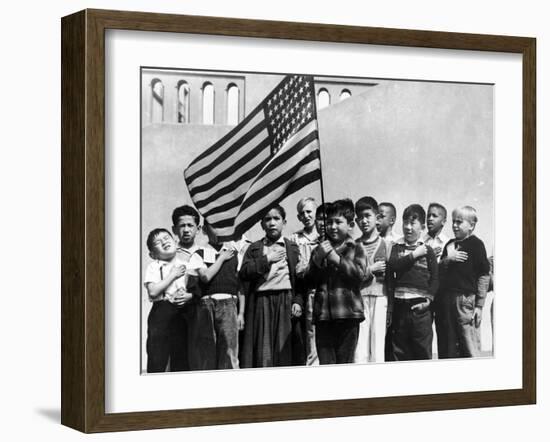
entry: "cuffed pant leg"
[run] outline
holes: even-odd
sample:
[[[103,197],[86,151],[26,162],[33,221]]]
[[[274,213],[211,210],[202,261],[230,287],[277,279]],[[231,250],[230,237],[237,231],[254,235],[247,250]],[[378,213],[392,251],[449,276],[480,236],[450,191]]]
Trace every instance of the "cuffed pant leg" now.
[[[316,346],[320,365],[332,364],[336,364],[336,354],[334,340],[334,329],[328,321],[323,321],[316,324],[316,332],[315,336],[316,340]]]
[[[239,368],[238,351],[238,335],[237,312],[237,305],[235,299],[223,299],[215,302],[215,325],[217,339],[216,343],[217,363],[216,368],[221,369],[235,369]]]
[[[316,328],[313,322],[313,301],[315,293],[314,290],[309,292],[307,296],[306,309],[305,325],[306,329],[306,351],[307,355],[306,360],[306,365],[319,365],[319,359],[317,353],[315,335]]]
[[[359,322],[355,320],[344,320],[338,321],[336,334],[337,338],[337,344],[335,349],[336,353],[336,364],[353,363],[354,361],[354,357],[356,350],[359,332]]]
[[[429,308],[421,312],[412,311],[410,312],[412,323],[410,340],[411,350],[411,359],[417,360],[432,359],[432,346],[433,340],[432,317],[432,313]]]
[[[165,372],[167,368],[170,357],[171,343],[171,335],[172,325],[177,313],[177,309],[174,305],[167,301],[158,301],[153,303],[148,318],[148,326],[146,346],[147,356],[147,372],[152,373]]]
[[[473,318],[475,303],[475,294],[470,295],[459,295],[455,297],[456,302],[455,304],[458,327],[459,357],[480,357],[481,351],[480,328],[475,326]]]
[[[371,309],[373,312],[371,320],[370,343],[369,362],[383,362],[385,359],[385,349],[386,327],[387,313],[388,301],[386,296],[371,296]]]
[[[437,345],[438,359],[453,358],[458,357],[458,343],[456,318],[454,314],[455,294],[443,292],[438,294],[435,303],[435,320],[437,340]]]
[[[190,350],[189,359],[190,370],[212,370],[217,368],[216,345],[216,337],[214,317],[215,313],[214,300],[203,298],[198,301],[194,307],[192,315],[192,325],[189,332],[189,346]]]

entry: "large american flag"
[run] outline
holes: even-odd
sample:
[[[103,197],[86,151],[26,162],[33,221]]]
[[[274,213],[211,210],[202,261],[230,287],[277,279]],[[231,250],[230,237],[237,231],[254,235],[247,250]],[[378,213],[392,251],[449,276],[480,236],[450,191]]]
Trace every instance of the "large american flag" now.
[[[222,241],[237,239],[260,219],[267,208],[321,177],[319,143],[313,76],[289,75],[236,127],[192,161],[183,173],[193,202],[201,214],[212,227]]]

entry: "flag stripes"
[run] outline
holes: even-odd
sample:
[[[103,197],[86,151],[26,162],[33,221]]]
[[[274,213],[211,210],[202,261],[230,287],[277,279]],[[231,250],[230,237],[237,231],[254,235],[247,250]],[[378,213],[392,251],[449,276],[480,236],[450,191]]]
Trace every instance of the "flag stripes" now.
[[[217,142],[194,159],[184,172],[185,180],[193,202],[201,214],[214,229],[222,241],[237,239],[254,224],[259,221],[265,210],[306,185],[320,179],[320,161],[317,122],[315,111],[315,93],[312,77],[294,75],[285,77],[277,87],[237,126]]]

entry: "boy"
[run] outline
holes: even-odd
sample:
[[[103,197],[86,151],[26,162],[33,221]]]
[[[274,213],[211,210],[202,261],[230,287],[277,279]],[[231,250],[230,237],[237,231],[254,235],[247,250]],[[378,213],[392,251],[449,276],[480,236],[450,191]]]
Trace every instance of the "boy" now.
[[[440,304],[444,307],[436,309],[436,327],[438,338],[438,352],[440,358],[469,357],[479,357],[481,352],[480,335],[481,314],[488,288],[490,277],[490,267],[485,247],[482,241],[473,234],[478,219],[475,209],[468,205],[454,210],[452,214],[452,226],[455,237],[445,247],[441,257],[440,266],[442,275],[440,296],[447,300]]]
[[[357,348],[355,354],[355,362],[363,363],[370,362],[383,362],[385,358],[385,342],[388,306],[386,277],[387,243],[379,236],[376,226],[376,222],[378,211],[378,205],[375,199],[371,197],[363,197],[357,201],[355,205],[356,223],[363,235],[355,242],[363,247],[367,260],[367,270],[364,279],[361,284],[361,294],[363,301],[365,313],[365,321],[360,324]]]
[[[434,202],[429,204],[427,214],[427,231],[423,238],[424,244],[429,245],[434,251],[439,262],[443,249],[449,240],[449,239],[442,231],[446,222],[447,212],[446,208],[442,205]]]
[[[395,223],[396,217],[396,208],[392,203],[388,202],[383,202],[378,205],[377,225],[377,229],[381,237],[386,241],[389,246],[391,246],[396,243],[399,238],[399,236],[393,232],[393,227]]]
[[[433,337],[431,305],[439,285],[437,260],[433,249],[422,242],[421,235],[425,225],[426,214],[423,208],[417,204],[411,204],[403,211],[403,242],[398,243],[393,246],[389,263],[389,270],[394,280],[392,284],[394,293],[392,327],[392,354],[394,360],[412,360],[431,359]]]
[[[350,235],[354,225],[354,206],[352,200],[344,199],[326,205],[326,234],[328,239],[324,240],[314,249],[306,277],[316,286],[314,300],[313,319],[316,329],[316,346],[320,364],[353,363],[359,332],[359,323],[364,320],[364,309],[359,287],[366,273],[366,259],[362,247],[356,243]]]
[[[286,222],[286,212],[281,206],[275,205],[267,210],[261,220],[261,226],[266,236],[262,239],[251,244],[245,254],[239,276],[251,284],[245,316],[246,324],[241,367],[259,367],[288,366],[292,364],[291,327],[291,317],[299,317],[302,313],[303,299],[294,291],[296,276],[295,271],[299,256],[298,245],[281,236]]]
[[[188,266],[188,274],[192,267],[197,267],[193,264],[196,257],[196,253],[199,249],[195,243],[195,239],[199,229],[200,223],[200,217],[198,212],[192,207],[188,205],[184,205],[174,209],[172,215],[172,230],[174,234],[178,239],[177,256],[179,260]],[[193,346],[189,346],[189,332],[193,315],[194,301],[192,300],[183,305],[178,311],[178,317],[175,321],[172,337],[171,371],[176,371],[189,370],[189,365],[190,353],[197,347]],[[189,275],[188,283],[186,288],[188,292],[196,292],[198,289],[198,282],[196,274],[194,275]]]
[[[304,300],[305,314],[301,316],[299,321],[294,321],[297,328],[293,342],[296,365],[318,365],[318,359],[315,344],[315,330],[312,319],[314,289],[307,288],[304,283],[303,278],[307,269],[313,248],[319,243],[319,234],[315,228],[317,204],[314,198],[310,197],[304,197],[297,203],[298,220],[302,223],[303,228],[291,236],[291,240],[298,245],[300,256],[296,270],[297,280],[297,292],[303,295]]]
[[[159,228],[152,230],[149,234],[146,242],[150,257],[154,260],[148,266],[145,273],[144,284],[150,300],[153,304],[148,317],[148,326],[146,347],[147,353],[147,373],[165,372],[170,359],[171,370],[174,371],[173,362],[170,357],[172,353],[171,349],[173,328],[178,317],[179,306],[184,306],[193,296],[185,290],[185,284],[186,266],[176,257],[176,244],[170,232],[165,229]]]
[[[238,351],[238,331],[244,327],[244,298],[237,274],[238,270],[238,259],[236,249],[219,241],[217,236],[211,226],[205,222],[203,226],[203,231],[209,239],[209,245],[195,253],[203,259],[197,270],[200,281],[200,293],[196,300],[194,315],[194,326],[190,333],[190,341],[196,349],[190,362],[190,370],[233,369],[239,368]]]

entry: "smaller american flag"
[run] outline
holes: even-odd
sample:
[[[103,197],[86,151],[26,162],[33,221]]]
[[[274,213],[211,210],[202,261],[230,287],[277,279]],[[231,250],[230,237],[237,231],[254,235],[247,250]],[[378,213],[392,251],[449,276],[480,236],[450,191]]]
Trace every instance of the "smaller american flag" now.
[[[313,76],[289,75],[236,127],[191,162],[183,173],[193,202],[201,214],[214,229],[221,240],[228,241],[239,237],[261,219],[266,208],[281,201],[306,185],[321,178],[318,131]]]

